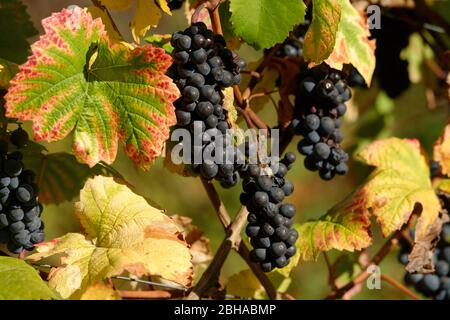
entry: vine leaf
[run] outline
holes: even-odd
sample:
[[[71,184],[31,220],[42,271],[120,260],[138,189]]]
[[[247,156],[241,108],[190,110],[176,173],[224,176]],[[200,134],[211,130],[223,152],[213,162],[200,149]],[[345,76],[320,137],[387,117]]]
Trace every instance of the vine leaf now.
[[[326,61],[331,67],[341,70],[344,64],[352,64],[360,73],[363,77],[366,83],[370,86],[375,67],[375,40],[369,40],[370,33],[366,22],[367,20],[365,14],[356,10],[348,0],[339,0],[341,4],[341,18],[338,27],[334,49]]]
[[[300,24],[304,19],[306,7],[302,1],[292,0],[277,1],[269,0],[256,0],[252,1],[242,0],[230,0],[231,22],[234,29],[234,33],[256,49],[269,48],[275,44],[283,41],[296,24]]]
[[[420,246],[429,241],[430,232],[434,232],[439,221],[440,203],[431,183],[428,165],[421,151],[419,142],[414,140],[390,138],[377,141],[367,146],[356,154],[356,158],[365,163],[376,168],[364,184],[357,190],[317,220],[302,223],[298,229],[299,235],[298,245],[302,260],[309,260],[316,259],[321,251],[327,251],[331,249],[346,250],[350,251],[363,249],[370,245],[372,239],[370,231],[370,215],[374,215],[380,225],[384,237],[399,229],[408,222],[412,213],[422,210],[416,226],[415,239],[415,246]],[[425,266],[416,260],[414,267],[421,271]]]
[[[301,258],[306,261],[312,260],[316,260],[321,251],[327,251],[331,249],[344,250],[350,251],[359,250],[367,247],[371,244],[372,240],[370,232],[370,226],[369,213],[362,205],[357,194],[352,194],[327,212],[324,216],[314,221],[308,221],[297,227],[299,235],[299,240],[297,240],[298,252]]]
[[[156,0],[158,4],[162,11],[169,15],[172,15],[171,11],[168,4],[168,0]]]
[[[137,4],[134,17],[130,24],[131,30],[134,40],[138,43],[140,43],[140,39],[146,34],[151,27],[156,27],[158,24],[162,16],[161,12],[158,7],[153,1],[149,0],[137,0]]]
[[[356,157],[363,162],[376,168],[362,189],[363,197],[366,208],[370,208],[373,215],[377,216],[377,222],[380,224],[384,237],[392,232],[401,228],[404,223],[408,222],[410,216],[415,208],[416,204],[420,204],[422,211],[416,227],[415,243],[426,237],[430,227],[439,216],[440,202],[433,189],[429,175],[429,169],[428,164],[420,148],[420,143],[416,140],[391,138],[374,142],[359,152]]]
[[[312,21],[305,36],[303,53],[305,60],[309,60],[314,63],[320,63],[329,57],[332,52],[335,45],[338,28],[341,17],[341,0],[313,0],[312,17]]]
[[[65,152],[50,153],[28,146],[21,150],[24,156],[23,160],[25,167],[34,171],[37,176],[37,182],[40,188],[39,197],[39,201],[44,204],[59,204],[65,201],[70,201],[79,195],[79,192],[88,178],[100,174],[112,176],[117,174],[112,172],[106,167],[98,164],[91,168],[84,164],[78,162],[73,155]]]
[[[103,282],[99,282],[95,284],[94,284],[87,288],[85,292],[81,295],[80,300],[121,300],[121,297],[118,291],[114,290],[114,288],[110,285]]]
[[[150,44],[155,47],[163,48],[166,52],[166,53],[170,54],[173,52],[174,48],[171,44],[170,42],[171,38],[171,34],[152,34],[152,35],[145,38],[145,42]]]
[[[264,288],[256,277],[254,273],[249,269],[245,269],[238,273],[232,275],[228,280],[226,286],[227,293],[239,298],[264,299],[269,299]],[[276,287],[276,291],[280,294],[285,293],[288,289],[293,279],[282,277],[279,273],[275,272],[268,273],[268,277],[272,283]]]
[[[46,283],[42,280],[37,271],[22,260],[16,258],[0,256],[0,300],[27,300],[58,299],[57,295],[50,289]]]
[[[86,234],[69,233],[64,236],[42,244],[37,248],[37,252],[26,259],[34,261],[44,262],[51,258],[55,267],[49,274],[49,285],[61,294],[62,298],[77,298],[90,286],[98,282],[125,272],[129,272],[137,276],[150,275],[163,278],[186,286],[190,285],[192,278],[191,255],[186,243],[182,238],[180,228],[167,216],[160,210],[149,205],[145,199],[135,194],[126,186],[115,182],[113,178],[98,176],[87,182],[80,194],[80,201],[75,205],[77,216]]]
[[[106,30],[109,37],[112,41],[119,42],[123,40],[121,36],[117,30],[116,31],[113,25],[113,22],[107,13],[103,10],[98,7],[94,6],[89,6],[87,9],[88,11],[94,19],[96,18],[100,18]]]
[[[160,155],[165,141],[169,136],[169,127],[176,122],[172,103],[177,97],[179,93],[172,81],[165,73],[171,62],[171,58],[161,49],[149,45],[133,49],[117,44],[110,43],[100,19],[93,19],[86,9],[75,7],[71,9],[65,9],[43,20],[45,35],[32,45],[32,55],[11,82],[11,87],[5,97],[7,116],[18,118],[22,121],[32,120],[36,140],[57,141],[74,131],[73,151],[78,160],[92,166],[101,161],[111,164],[115,159],[119,140],[123,143],[127,154],[135,163],[146,169],[154,159]]]
[[[446,175],[450,175],[450,124],[447,124],[444,131],[435,144],[433,150],[433,158],[440,163],[442,174]]]
[[[144,37],[150,28],[158,25],[162,15],[161,11],[171,15],[170,9],[166,0],[137,0],[134,15],[130,24],[131,33],[136,43],[140,43],[142,37]],[[132,0],[121,0],[117,1],[113,0],[102,0],[102,3],[111,10],[126,10],[130,8],[132,4]]]
[[[29,44],[26,39],[33,36],[38,33],[34,27],[27,12],[27,7],[18,0],[0,0],[0,57],[15,63],[21,63],[25,62],[29,53]]]
[[[226,285],[227,293],[233,295],[237,297],[259,299],[266,299],[265,289],[264,288],[254,274],[249,268],[231,276],[228,280]]]

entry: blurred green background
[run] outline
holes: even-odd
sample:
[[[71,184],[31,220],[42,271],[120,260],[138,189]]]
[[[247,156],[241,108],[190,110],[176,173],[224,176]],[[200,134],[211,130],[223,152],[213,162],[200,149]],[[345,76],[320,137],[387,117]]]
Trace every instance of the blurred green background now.
[[[378,91],[376,81],[370,90],[356,90],[346,118],[346,139],[343,146],[349,153],[376,138],[381,138],[390,136],[418,138],[429,153],[432,149],[432,145],[441,132],[448,118],[449,113],[448,102],[438,96],[435,105],[430,103],[430,90],[420,83],[414,84],[399,98],[393,101]],[[120,150],[114,166],[136,189],[138,193],[150,198],[166,210],[168,214],[177,214],[192,217],[193,223],[201,228],[210,240],[213,253],[225,236],[218,220],[198,178],[184,178],[164,169],[161,158],[146,172],[136,169]],[[297,222],[319,217],[361,183],[371,169],[354,162],[350,162],[350,173],[344,177],[337,178],[330,182],[323,182],[317,174],[306,171],[302,164],[302,157],[298,156],[299,160],[289,176],[295,185],[295,193],[287,200],[297,205]],[[330,290],[327,281],[328,272],[322,255],[316,263],[301,263],[292,275],[293,279],[288,293],[299,299],[319,299],[325,297]],[[43,216],[47,230],[47,239],[51,239],[72,231],[79,231],[78,223],[73,213],[73,203],[64,203],[58,206],[52,205],[46,206]],[[69,5],[89,6],[91,1],[37,0],[26,0],[25,2],[36,28],[42,33],[40,21],[51,13]],[[382,290],[369,290],[364,287],[354,298],[359,299],[405,299],[406,296],[386,283],[382,283]],[[149,33],[171,33],[188,25],[183,10],[177,10],[172,17],[164,15],[158,28],[152,29]],[[396,261],[396,250],[381,263],[381,271],[400,281],[404,273],[403,267]],[[217,186],[222,198],[230,213],[235,214],[239,208],[239,186],[229,190],[224,190]],[[226,278],[246,268],[245,264],[237,254],[232,253],[225,266],[221,278]],[[128,24],[132,16],[133,10],[112,13],[119,28],[127,38],[131,40]],[[272,103],[255,99],[255,104],[264,104],[260,116],[270,124],[276,123],[276,116]],[[239,51],[240,55],[250,63],[259,59],[262,55],[244,44]],[[68,137],[59,143],[45,144],[49,151],[70,151],[72,137]],[[383,242],[378,227],[373,227],[374,244],[370,252],[376,251]],[[436,81],[418,64],[417,69],[422,69],[433,86],[438,88]],[[296,152],[297,137],[290,145],[289,150]],[[332,260],[339,256],[340,252],[332,251],[329,255]],[[31,133],[31,126],[27,123],[26,128]]]

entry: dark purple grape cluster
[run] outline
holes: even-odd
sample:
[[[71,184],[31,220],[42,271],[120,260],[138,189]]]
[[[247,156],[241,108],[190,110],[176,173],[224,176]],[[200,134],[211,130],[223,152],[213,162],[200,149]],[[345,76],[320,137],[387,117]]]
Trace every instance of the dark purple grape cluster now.
[[[282,268],[288,264],[291,258],[296,252],[295,243],[298,237],[298,233],[292,226],[293,222],[293,218],[296,212],[295,206],[288,203],[283,203],[285,197],[291,195],[294,190],[293,184],[285,178],[288,171],[292,166],[295,161],[295,154],[288,152],[282,160],[275,160],[278,164],[278,169],[275,174],[269,175],[261,169],[261,167],[255,164],[249,164],[243,182],[243,193],[241,193],[240,200],[246,207],[249,212],[248,219],[249,223],[246,228],[246,233],[249,238],[253,249],[250,254],[251,260],[259,264],[264,272],[269,272],[275,268]]]
[[[289,37],[283,42],[280,48],[276,51],[275,56],[280,58],[289,57],[294,58],[303,56],[303,50],[304,38],[310,24],[310,20],[305,20],[303,23],[296,27]]]
[[[294,134],[304,136],[298,144],[298,151],[305,156],[304,164],[307,169],[313,171],[319,171],[319,176],[325,180],[330,180],[337,174],[344,175],[348,170],[347,162],[349,157],[340,145],[344,137],[341,129],[343,117],[347,108],[345,102],[351,98],[352,93],[345,80],[342,72],[331,68],[325,63],[305,71],[301,76],[299,88],[296,97],[296,109],[297,114],[291,124],[291,129]]]
[[[433,253],[433,262],[435,266],[435,272],[430,274],[412,273],[405,273],[404,282],[408,285],[412,286],[419,292],[428,297],[438,300],[450,300],[450,223],[446,223],[443,227],[440,235],[440,239]],[[408,263],[408,257],[410,249],[410,245],[405,241],[401,241],[401,250],[399,254],[399,261],[405,265]],[[412,238],[415,236],[413,230],[411,233]]]
[[[167,2],[170,10],[172,11],[173,10],[180,9],[184,3],[186,1],[184,0],[168,0]]]
[[[0,164],[1,168],[0,173],[0,243],[6,243],[9,251],[17,254],[24,250],[32,250],[35,244],[42,242],[44,239],[44,225],[40,218],[43,208],[37,199],[39,189],[35,181],[35,172],[25,168],[22,162],[23,155],[20,151],[16,151],[8,153],[8,143],[5,141],[0,141]],[[28,136],[25,131],[20,128],[12,132],[10,138],[10,142],[14,145],[19,148],[25,145],[28,140]]]
[[[174,102],[178,128],[188,129],[194,135],[197,127],[201,135],[200,139],[202,143],[201,150],[192,146],[192,159],[196,152],[203,154],[211,148],[212,152],[207,154],[214,154],[217,145],[210,138],[218,134],[222,136],[224,141],[230,141],[226,136],[230,126],[228,122],[228,112],[223,106],[223,95],[222,90],[240,83],[240,72],[245,66],[245,62],[234,53],[226,47],[225,39],[221,36],[208,29],[204,23],[200,22],[192,25],[185,30],[173,34],[171,42],[174,48],[172,55],[174,62],[167,73],[174,81],[181,93],[181,97]],[[239,172],[242,168],[242,165],[235,164],[235,159],[222,159],[221,164],[211,161],[201,161],[192,165],[193,172],[207,180],[218,179],[224,187],[230,187],[236,185],[239,181]]]

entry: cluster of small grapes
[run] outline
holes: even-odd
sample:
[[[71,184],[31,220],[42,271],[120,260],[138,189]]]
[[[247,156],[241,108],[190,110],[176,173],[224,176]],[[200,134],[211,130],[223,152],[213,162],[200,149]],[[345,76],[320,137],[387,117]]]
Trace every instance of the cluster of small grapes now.
[[[167,0],[169,8],[172,12],[172,10],[180,9],[185,1],[186,0]]]
[[[275,268],[282,268],[288,264],[291,258],[296,252],[295,243],[298,237],[298,233],[292,226],[292,221],[296,211],[295,207],[291,204],[283,203],[284,198],[293,193],[294,187],[292,183],[284,177],[292,166],[296,159],[295,154],[288,152],[282,160],[274,160],[278,165],[278,169],[275,174],[269,175],[256,164],[249,164],[245,176],[243,183],[243,193],[241,193],[240,200],[246,207],[249,212],[248,219],[249,223],[246,228],[246,233],[250,238],[251,245],[254,246],[250,256],[253,262],[259,263],[264,272],[269,272]]]
[[[214,155],[217,146],[211,138],[218,134],[222,136],[222,140],[231,144],[231,139],[227,138],[227,131],[230,127],[227,121],[228,113],[223,106],[223,97],[222,90],[240,82],[240,72],[245,66],[245,62],[227,48],[223,36],[215,34],[201,22],[192,25],[182,32],[174,32],[171,42],[175,49],[172,54],[174,62],[167,73],[174,81],[181,93],[181,97],[173,103],[176,109],[177,126],[190,130],[193,136],[192,143],[197,140],[194,136],[199,131],[201,135],[202,147],[200,151],[192,145],[192,159],[196,158],[194,153],[212,150],[206,154]],[[239,171],[244,166],[236,163],[234,159],[223,159],[222,164],[218,164],[213,161],[201,161],[201,163],[192,165],[193,172],[200,174],[204,179],[210,180],[215,178],[219,180],[225,188],[236,185],[240,180]],[[223,144],[223,148],[230,146]],[[222,154],[226,155],[225,149]]]
[[[305,20],[303,23],[296,27],[292,33],[282,44],[280,48],[276,51],[275,56],[280,58],[289,57],[294,58],[299,57],[303,55],[303,50],[304,38],[310,24],[310,20]]]
[[[433,260],[435,267],[435,272],[430,274],[412,273],[406,273],[404,279],[406,284],[414,287],[419,292],[427,297],[431,297],[437,300],[450,300],[450,223],[448,223],[443,226],[438,244],[433,254]],[[405,265],[408,263],[408,256],[410,249],[408,242],[402,241],[401,243],[402,247],[399,256],[399,261]],[[414,237],[414,233],[412,231],[410,236]]]
[[[33,171],[26,169],[21,161],[23,157],[22,153],[19,151],[8,153],[8,143],[5,141],[0,141],[0,164],[1,168],[0,173],[0,243],[6,243],[9,251],[13,253],[21,253],[24,249],[32,251],[34,244],[44,241],[44,225],[40,218],[43,207],[37,200],[37,196],[39,192],[38,186],[34,183],[35,175]],[[10,142],[18,148],[24,147],[28,140],[28,134],[20,127],[11,133],[10,138]]]
[[[298,150],[301,154],[306,156],[304,164],[307,169],[313,171],[319,170],[320,177],[325,180],[330,180],[334,177],[336,173],[343,175],[349,170],[347,165],[348,157],[347,153],[341,149],[340,144],[343,140],[343,135],[341,130],[342,122],[342,118],[347,109],[345,104],[351,97],[351,91],[347,84],[342,72],[331,68],[325,63],[307,70],[301,77],[299,89],[296,96],[296,109],[298,112],[297,117],[291,122],[291,129],[294,135],[302,135],[303,139],[298,143]]]

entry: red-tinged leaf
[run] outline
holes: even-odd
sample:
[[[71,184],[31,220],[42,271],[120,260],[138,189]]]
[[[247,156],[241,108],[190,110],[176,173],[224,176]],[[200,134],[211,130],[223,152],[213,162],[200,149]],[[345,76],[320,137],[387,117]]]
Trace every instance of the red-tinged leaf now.
[[[309,60],[314,63],[320,63],[329,57],[333,50],[335,44],[338,27],[341,16],[341,5],[340,0],[313,0],[312,17],[312,21],[305,36],[304,47],[304,56],[306,60]]]
[[[370,224],[369,215],[359,194],[353,194],[330,210],[323,216],[317,220],[301,223],[297,229],[299,233],[299,238],[297,246],[302,260],[316,260],[321,251],[327,251],[332,249],[352,251],[356,250],[360,250],[367,247],[371,244],[372,240],[369,228]]]
[[[342,14],[337,33],[335,46],[333,51],[326,61],[332,67],[341,70],[344,64],[352,64],[360,73],[368,85],[370,85],[375,67],[375,40],[369,40],[370,33],[367,24],[367,18],[365,13],[357,11],[352,5],[349,0],[340,0],[342,8]]]
[[[75,7],[71,9],[65,9],[43,20],[44,34],[32,47],[32,55],[11,82],[11,87],[6,96],[7,116],[32,121],[36,140],[56,141],[65,137],[74,130],[73,150],[76,158],[92,167],[101,160],[109,164],[115,159],[119,138],[124,145],[127,155],[137,164],[146,169],[155,158],[159,156],[165,141],[169,136],[169,127],[176,122],[172,102],[178,97],[178,90],[165,73],[171,62],[171,58],[163,50],[148,45],[134,49],[110,42],[100,19],[93,19],[86,9]]]
[[[409,219],[417,204],[421,205],[421,214],[416,227],[415,242],[419,242],[427,236],[431,227],[439,217],[440,204],[431,183],[428,164],[420,148],[420,143],[416,140],[390,138],[372,143],[357,154],[358,159],[376,168],[362,189],[365,205],[375,215],[385,237],[392,232],[401,228]]]

